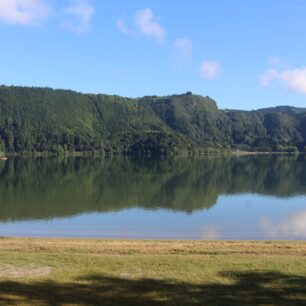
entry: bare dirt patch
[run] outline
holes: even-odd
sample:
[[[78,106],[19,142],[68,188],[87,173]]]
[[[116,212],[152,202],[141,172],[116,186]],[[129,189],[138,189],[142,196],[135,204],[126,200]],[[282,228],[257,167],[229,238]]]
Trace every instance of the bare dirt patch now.
[[[52,268],[47,266],[31,266],[33,265],[27,266],[19,267],[12,265],[0,265],[0,278],[18,278],[36,276],[42,276],[50,274],[52,272]]]
[[[136,268],[122,273],[118,276],[121,278],[125,278],[130,279],[143,278],[144,276],[141,269],[140,268]]]

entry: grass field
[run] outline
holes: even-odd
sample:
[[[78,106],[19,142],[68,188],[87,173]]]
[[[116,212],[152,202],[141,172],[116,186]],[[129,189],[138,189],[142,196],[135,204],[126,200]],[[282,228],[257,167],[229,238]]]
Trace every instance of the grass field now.
[[[165,241],[94,240],[70,239],[21,239],[1,238],[0,243],[0,305],[174,305],[306,305],[306,242],[239,242]]]

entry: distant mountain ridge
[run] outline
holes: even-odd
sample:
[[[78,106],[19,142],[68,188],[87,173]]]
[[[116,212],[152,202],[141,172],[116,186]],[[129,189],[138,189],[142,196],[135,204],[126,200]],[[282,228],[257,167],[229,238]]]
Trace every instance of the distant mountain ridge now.
[[[284,106],[262,109],[255,111],[220,110],[214,100],[209,97],[204,97],[187,92],[186,94],[160,97],[156,96],[147,96],[140,98],[126,98],[114,95],[94,94],[83,94],[68,90],[55,90],[47,88],[14,87],[0,86],[0,152],[67,154],[74,152],[89,152],[108,155],[117,154],[124,154],[136,156],[148,156],[178,154],[200,154],[204,153],[236,150],[251,151],[304,152],[306,145],[306,109]]]
[[[306,108],[300,108],[289,106],[277,106],[275,107],[265,108],[257,110],[259,112],[270,113],[274,112],[276,113],[280,113],[295,114],[304,113],[306,112]]]

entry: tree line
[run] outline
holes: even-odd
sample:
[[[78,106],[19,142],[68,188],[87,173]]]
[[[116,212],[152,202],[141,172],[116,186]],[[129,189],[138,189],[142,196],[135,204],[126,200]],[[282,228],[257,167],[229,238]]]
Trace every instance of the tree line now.
[[[151,156],[181,154],[201,154],[214,152],[238,150],[243,151],[292,152],[304,152],[306,148],[306,109],[290,107],[278,107],[253,111],[223,110],[219,109],[215,101],[209,97],[204,97],[187,92],[186,94],[159,97],[155,96],[147,96],[140,98],[127,98],[114,95],[92,94],[83,94],[68,90],[55,90],[48,88],[14,87],[0,86],[0,152],[4,153],[61,155],[74,153],[111,155],[122,154],[136,156]]]

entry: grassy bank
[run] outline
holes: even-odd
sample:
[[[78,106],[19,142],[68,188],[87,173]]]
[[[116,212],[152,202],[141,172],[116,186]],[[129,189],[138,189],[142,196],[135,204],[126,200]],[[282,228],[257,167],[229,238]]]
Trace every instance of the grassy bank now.
[[[47,239],[10,239],[2,238],[0,242],[0,303],[6,305],[167,305],[306,305],[306,244],[302,242],[240,242],[146,241]]]

